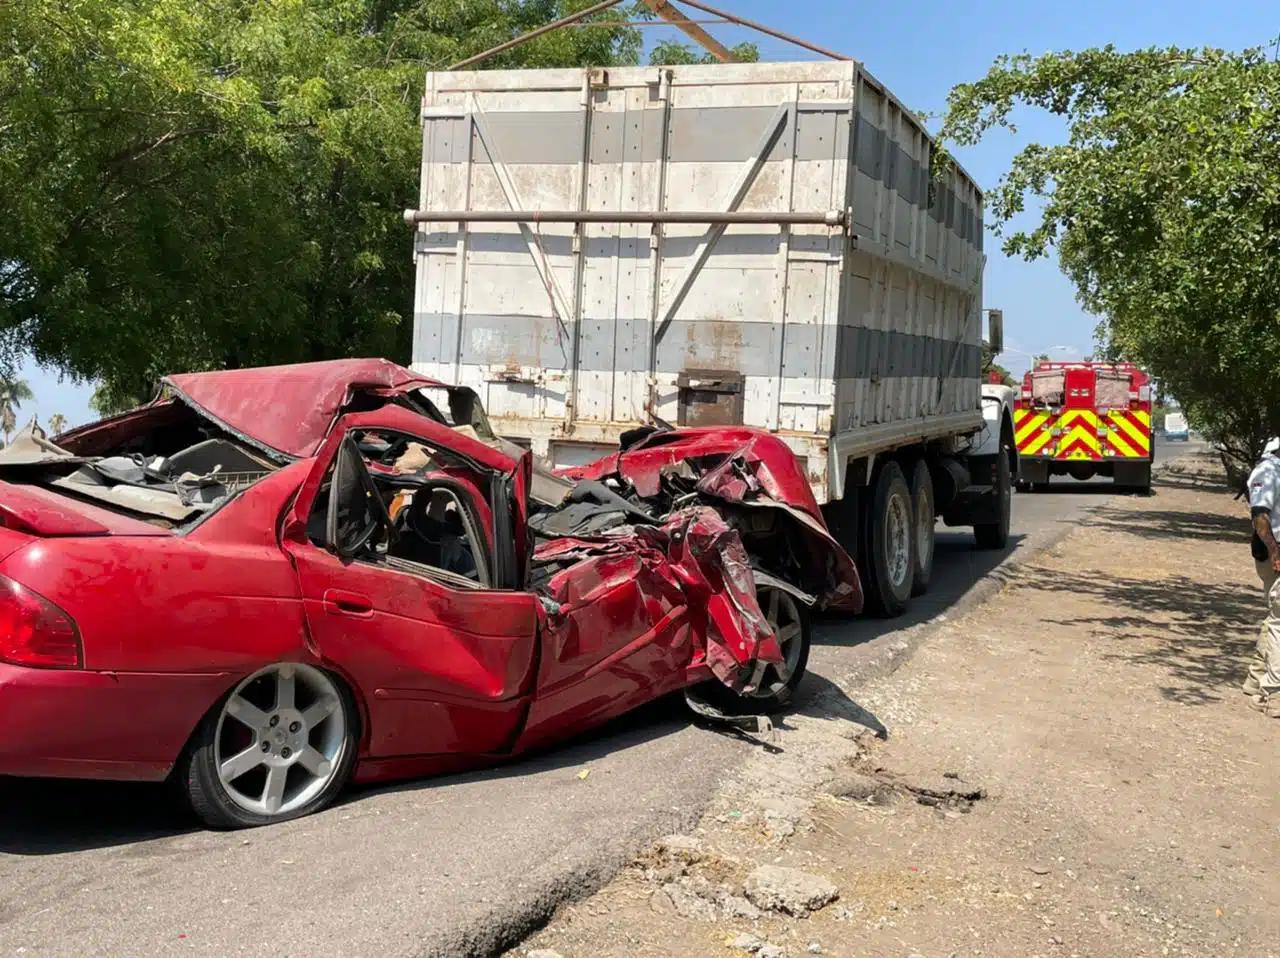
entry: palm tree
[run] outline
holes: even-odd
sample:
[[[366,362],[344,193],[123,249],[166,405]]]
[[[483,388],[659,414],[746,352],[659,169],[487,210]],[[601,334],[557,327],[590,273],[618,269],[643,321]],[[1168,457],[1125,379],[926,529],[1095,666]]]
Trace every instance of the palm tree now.
[[[65,430],[67,423],[66,417],[60,413],[55,413],[50,416],[49,423],[49,428],[52,434],[56,436]]]
[[[17,425],[17,413],[23,401],[28,401],[34,399],[34,394],[28,382],[20,377],[0,376],[0,428],[3,432],[6,446]]]

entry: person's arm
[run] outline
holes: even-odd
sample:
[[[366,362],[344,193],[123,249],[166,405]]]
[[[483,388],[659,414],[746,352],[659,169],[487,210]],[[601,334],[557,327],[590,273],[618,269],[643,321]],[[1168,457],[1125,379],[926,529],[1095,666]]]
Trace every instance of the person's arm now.
[[[1253,509],[1253,523],[1255,532],[1267,548],[1270,563],[1273,570],[1280,574],[1280,549],[1274,537],[1271,527],[1269,510]]]
[[[1275,505],[1280,481],[1275,460],[1269,459],[1253,473],[1249,480],[1250,506],[1254,530],[1266,548],[1272,569],[1280,575],[1280,544],[1277,544],[1271,525],[1271,514]]]

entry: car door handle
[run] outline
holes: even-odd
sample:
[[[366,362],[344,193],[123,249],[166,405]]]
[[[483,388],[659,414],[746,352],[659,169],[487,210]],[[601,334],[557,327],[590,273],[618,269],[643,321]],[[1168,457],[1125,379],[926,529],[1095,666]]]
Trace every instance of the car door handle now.
[[[327,612],[333,614],[367,618],[373,615],[373,604],[370,598],[361,594],[340,590],[330,589],[323,592],[323,603]]]

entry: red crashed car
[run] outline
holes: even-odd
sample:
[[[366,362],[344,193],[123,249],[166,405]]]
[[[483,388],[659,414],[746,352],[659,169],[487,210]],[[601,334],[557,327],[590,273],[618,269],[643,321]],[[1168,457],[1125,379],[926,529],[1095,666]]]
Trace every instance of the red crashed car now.
[[[178,781],[199,817],[213,827],[243,827],[294,818],[326,806],[347,783],[417,776],[492,761],[571,735],[682,688],[698,712],[714,715],[765,712],[783,705],[806,667],[811,606],[861,607],[853,562],[828,535],[797,460],[776,438],[744,429],[640,431],[617,456],[559,478],[493,432],[474,391],[440,384],[383,360],[351,360],[169,377],[156,402],[50,440],[30,432],[0,456],[0,775]]]

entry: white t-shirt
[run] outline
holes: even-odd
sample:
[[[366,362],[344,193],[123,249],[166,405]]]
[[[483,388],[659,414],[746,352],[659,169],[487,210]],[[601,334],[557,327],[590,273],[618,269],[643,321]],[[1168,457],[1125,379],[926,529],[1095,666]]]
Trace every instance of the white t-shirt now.
[[[1251,511],[1259,509],[1269,510],[1270,521],[1273,535],[1280,535],[1280,458],[1268,452],[1251,473],[1248,481],[1249,493],[1249,502]]]

